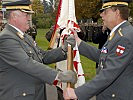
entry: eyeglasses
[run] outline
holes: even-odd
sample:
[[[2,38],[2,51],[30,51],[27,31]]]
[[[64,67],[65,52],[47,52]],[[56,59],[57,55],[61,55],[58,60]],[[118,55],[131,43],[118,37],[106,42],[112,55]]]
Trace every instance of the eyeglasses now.
[[[108,8],[106,9],[101,13],[106,14],[111,10],[111,9],[112,8]]]
[[[23,12],[22,13],[25,17],[29,17],[30,15],[30,14]]]
[[[28,16],[30,14],[28,14],[24,12],[23,11],[23,15]]]

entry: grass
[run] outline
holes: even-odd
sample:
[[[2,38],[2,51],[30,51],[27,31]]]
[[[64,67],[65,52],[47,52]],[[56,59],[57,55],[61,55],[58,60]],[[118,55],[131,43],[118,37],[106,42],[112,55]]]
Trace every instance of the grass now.
[[[90,80],[91,79],[95,76],[96,72],[95,67],[96,65],[94,64],[96,63],[83,56],[81,56],[81,61],[85,75],[86,80]],[[38,29],[38,33],[36,39],[36,43],[37,41],[38,46],[44,50],[47,50],[49,43],[46,39],[45,37],[45,33],[49,31],[49,29]],[[48,66],[53,67],[55,66],[55,64],[51,64]],[[87,42],[92,45],[96,46],[98,46],[90,42]]]

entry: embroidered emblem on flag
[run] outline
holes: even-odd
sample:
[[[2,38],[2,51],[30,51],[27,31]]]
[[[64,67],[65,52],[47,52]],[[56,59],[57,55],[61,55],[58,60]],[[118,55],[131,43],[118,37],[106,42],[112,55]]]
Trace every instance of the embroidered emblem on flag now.
[[[104,54],[108,53],[108,49],[105,47],[104,46],[101,50],[101,53],[106,53]]]
[[[116,54],[119,56],[120,56],[124,53],[125,49],[126,48],[120,45],[118,45],[116,50]]]

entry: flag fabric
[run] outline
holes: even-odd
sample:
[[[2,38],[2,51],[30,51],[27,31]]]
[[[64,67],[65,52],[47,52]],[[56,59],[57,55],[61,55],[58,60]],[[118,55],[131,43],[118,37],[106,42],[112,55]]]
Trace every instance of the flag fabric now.
[[[74,0],[60,0],[58,8],[58,11],[56,19],[55,32],[54,30],[55,34],[57,34],[56,32],[60,30],[60,29],[64,29],[63,30],[60,37],[61,38],[60,41],[60,46],[61,46],[64,40],[63,41],[64,37],[64,36],[68,35],[73,34],[70,30],[69,32],[69,28],[73,28],[77,30],[78,31],[80,31],[80,27],[78,25],[76,21],[75,12],[75,7]],[[76,71],[78,78],[78,80],[76,84],[75,83],[75,87],[81,86],[81,85],[85,83],[84,73],[82,67],[81,63],[80,58],[79,52],[77,44],[76,45],[73,49],[74,56],[73,61],[74,70]],[[67,61],[62,61],[57,63],[56,64],[57,70],[58,70],[62,71],[67,70]],[[61,83],[60,85],[63,89],[66,88],[66,84],[65,83]]]

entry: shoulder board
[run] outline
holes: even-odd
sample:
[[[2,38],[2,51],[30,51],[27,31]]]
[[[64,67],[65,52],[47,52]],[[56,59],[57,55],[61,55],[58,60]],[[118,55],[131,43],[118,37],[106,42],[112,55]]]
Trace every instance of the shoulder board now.
[[[122,36],[123,36],[122,32],[121,31],[121,27],[118,31],[119,35]]]
[[[111,36],[110,35],[109,40],[112,40],[115,34],[114,31]]]
[[[18,35],[20,39],[24,39],[24,36],[19,32],[17,32],[17,36]]]

